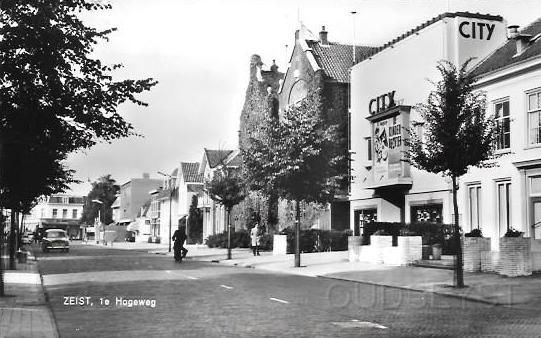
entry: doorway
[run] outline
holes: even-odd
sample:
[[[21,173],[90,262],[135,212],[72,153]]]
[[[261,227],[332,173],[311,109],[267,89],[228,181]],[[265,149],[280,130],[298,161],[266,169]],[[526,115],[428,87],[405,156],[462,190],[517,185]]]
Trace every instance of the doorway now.
[[[541,197],[532,197],[531,200],[531,223],[530,223],[532,227],[532,237],[535,239],[541,239]]]

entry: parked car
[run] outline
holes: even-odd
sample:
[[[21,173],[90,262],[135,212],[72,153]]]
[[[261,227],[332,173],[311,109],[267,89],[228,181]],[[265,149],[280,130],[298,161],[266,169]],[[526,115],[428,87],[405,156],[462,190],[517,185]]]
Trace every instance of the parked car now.
[[[46,230],[41,241],[42,251],[45,252],[58,249],[65,252],[69,252],[69,247],[70,245],[68,237],[65,231],[61,229],[50,229]]]
[[[31,233],[24,233],[22,236],[21,240],[22,244],[32,244],[33,240],[33,234]]]
[[[126,231],[125,237],[125,241],[128,242],[135,242],[135,232],[133,231]]]

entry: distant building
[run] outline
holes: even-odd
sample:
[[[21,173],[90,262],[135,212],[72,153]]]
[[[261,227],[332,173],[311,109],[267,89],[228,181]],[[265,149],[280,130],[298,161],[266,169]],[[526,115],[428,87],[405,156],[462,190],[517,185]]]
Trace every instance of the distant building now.
[[[151,178],[148,173],[144,173],[142,178],[133,178],[120,186],[119,198],[120,200],[117,213],[118,217],[118,222],[127,222],[134,221],[141,208],[148,199],[150,191],[159,188],[163,183],[161,179]]]
[[[84,205],[85,197],[65,194],[57,194],[46,198],[35,207],[31,211],[29,215],[25,215],[24,220],[24,228],[31,232],[37,229],[42,232],[48,229],[63,229],[67,231],[70,236],[78,237],[80,234],[80,221]]]

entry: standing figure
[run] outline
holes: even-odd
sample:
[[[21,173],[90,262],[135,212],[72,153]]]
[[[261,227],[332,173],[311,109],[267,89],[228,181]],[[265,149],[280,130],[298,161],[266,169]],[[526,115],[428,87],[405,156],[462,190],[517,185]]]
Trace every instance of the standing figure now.
[[[185,233],[185,227],[180,225],[179,225],[177,230],[174,233],[172,239],[174,242],[174,257],[176,262],[181,263],[183,258],[185,257],[188,251],[184,246],[184,242],[185,242],[187,237]]]
[[[257,222],[252,229],[250,233],[251,237],[251,244],[254,256],[259,256],[259,246],[260,242],[259,225]]]

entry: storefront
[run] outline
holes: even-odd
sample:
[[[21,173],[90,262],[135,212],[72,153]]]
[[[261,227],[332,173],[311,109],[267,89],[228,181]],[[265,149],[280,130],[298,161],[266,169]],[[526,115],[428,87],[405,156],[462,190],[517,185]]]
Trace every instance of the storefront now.
[[[429,80],[436,81],[440,78],[436,67],[439,60],[446,60],[458,65],[472,57],[482,60],[506,41],[506,24],[502,17],[467,13],[446,13],[426,22],[386,44],[364,60],[353,67],[351,85],[351,149],[353,156],[352,168],[354,175],[350,198],[351,208],[350,219],[354,233],[366,221],[453,223],[451,184],[444,177],[419,170],[409,165],[404,159],[405,142],[408,136],[407,128],[414,127],[417,133],[422,134],[424,122],[414,106],[426,101],[433,85]],[[460,210],[459,220],[465,221],[465,217]]]

